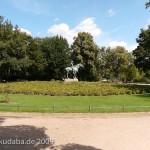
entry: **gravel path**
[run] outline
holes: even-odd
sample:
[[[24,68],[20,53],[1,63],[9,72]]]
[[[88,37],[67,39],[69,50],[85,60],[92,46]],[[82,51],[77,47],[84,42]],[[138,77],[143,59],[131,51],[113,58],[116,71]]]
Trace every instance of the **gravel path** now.
[[[102,114],[61,114],[23,113],[4,113],[0,112],[0,150],[51,150],[49,149],[56,150],[150,150],[150,113],[126,113]],[[10,144],[2,144],[2,142],[8,142],[9,139]],[[16,143],[14,144],[17,140],[22,143],[17,145]],[[31,142],[32,139],[32,144],[22,142]],[[53,144],[54,140],[56,142]]]

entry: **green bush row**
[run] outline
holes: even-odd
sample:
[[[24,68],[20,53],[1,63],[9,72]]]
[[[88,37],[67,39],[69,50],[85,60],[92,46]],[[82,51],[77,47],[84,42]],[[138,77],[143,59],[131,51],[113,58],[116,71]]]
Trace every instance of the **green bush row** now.
[[[44,81],[32,81],[30,82],[19,82],[5,83],[1,83],[0,86],[0,93],[22,94],[37,95],[41,95],[60,96],[105,96],[110,95],[129,94],[137,94],[150,93],[150,86],[148,85],[138,85],[118,84],[107,83],[89,82],[78,82],[66,83],[59,81],[50,81],[52,82]]]

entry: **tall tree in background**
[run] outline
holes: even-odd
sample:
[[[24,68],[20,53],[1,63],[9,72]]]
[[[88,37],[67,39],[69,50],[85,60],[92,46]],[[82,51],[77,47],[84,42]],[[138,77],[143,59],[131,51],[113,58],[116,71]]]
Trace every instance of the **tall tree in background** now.
[[[109,47],[101,47],[98,54],[98,60],[99,64],[98,62],[99,66],[98,64],[99,71],[101,75],[101,77],[107,79],[107,80],[111,78],[110,77],[112,73],[110,72],[110,68],[109,67],[105,67],[107,66],[107,62],[108,56],[111,50],[111,48]]]
[[[133,51],[134,59],[134,63],[139,69],[142,74],[142,80],[145,82],[149,82],[150,80],[150,24],[147,29],[141,29],[141,31],[138,38],[136,40],[138,44],[138,47]],[[146,8],[147,10],[150,6],[150,0],[149,1],[145,3]]]
[[[30,79],[33,75],[34,73],[34,79],[38,79],[37,76],[39,73],[43,68],[41,67],[43,64],[43,56],[34,40],[31,36],[21,32],[18,26],[13,27],[13,25],[7,19],[5,22],[4,17],[1,16],[0,19],[0,78],[3,79],[9,80],[24,79]],[[28,69],[35,65],[34,69]],[[36,72],[36,77],[35,75]]]
[[[0,80],[2,80],[5,76],[7,77],[9,76],[10,68],[10,62],[9,64],[10,58],[7,52],[11,50],[11,46],[10,42],[12,34],[12,30],[13,28],[10,22],[9,21],[5,21],[3,16],[0,16]]]
[[[27,56],[28,56],[30,61],[30,65],[26,71],[29,73],[29,79],[32,80],[42,79],[43,81],[43,73],[45,68],[47,64],[46,63],[46,59],[45,59],[43,54],[41,50],[40,51],[40,46],[38,42],[34,39],[30,37],[29,38],[27,41]]]
[[[118,80],[122,80],[124,81],[126,80],[126,76],[128,69],[129,65],[133,62],[130,52],[129,54],[128,51],[123,47],[118,46],[118,47],[115,48],[111,50],[109,50],[106,56],[106,63],[105,65],[106,73],[105,77],[107,75],[108,77],[106,78],[110,78],[114,79],[113,78]]]
[[[77,37],[74,38],[74,41],[71,47],[73,51],[72,56],[72,58],[74,62],[74,64],[82,63],[84,67],[80,72],[79,77],[81,80],[96,81],[99,79],[98,62],[98,54],[99,50],[98,46],[94,43],[93,38],[93,36],[89,33],[84,32],[80,32]]]
[[[66,39],[61,36],[56,36],[54,37],[46,38],[42,39],[40,46],[41,51],[43,52],[44,56],[46,59],[47,66],[45,72],[46,79],[55,79],[59,80],[63,78],[64,78],[65,73],[65,69],[70,63],[70,58],[69,54],[70,48],[69,50],[69,45]]]
[[[145,72],[148,72],[150,69],[150,26],[148,26],[148,29],[141,29],[141,33],[140,33],[138,38],[137,39],[138,46],[133,52],[133,54],[135,58],[135,65],[141,70]]]
[[[132,64],[130,65],[129,66],[127,72],[127,79],[126,77],[127,81],[130,81],[128,82],[132,81],[131,82],[136,81],[140,80],[141,79],[141,75],[139,73],[138,68],[135,68],[137,67],[133,64]]]

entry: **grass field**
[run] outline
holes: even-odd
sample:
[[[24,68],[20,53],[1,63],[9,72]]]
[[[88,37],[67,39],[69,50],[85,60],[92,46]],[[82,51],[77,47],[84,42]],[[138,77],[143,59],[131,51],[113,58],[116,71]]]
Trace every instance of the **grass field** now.
[[[33,95],[13,94],[6,95],[4,94],[5,95],[0,95],[0,111],[7,111],[18,112],[16,111],[23,112],[69,112],[67,113],[74,112],[136,112],[141,111],[139,112],[146,111],[150,111],[150,94],[138,95],[123,95],[103,96],[53,96]],[[6,103],[2,102],[5,98],[9,99],[9,103]],[[128,106],[132,106],[131,108]]]

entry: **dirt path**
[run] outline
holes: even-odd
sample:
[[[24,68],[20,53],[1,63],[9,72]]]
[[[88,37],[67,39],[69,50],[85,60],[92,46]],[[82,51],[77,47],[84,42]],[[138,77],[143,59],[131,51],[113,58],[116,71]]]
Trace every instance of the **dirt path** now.
[[[57,150],[150,150],[150,113],[133,113],[111,114],[52,114],[30,113],[0,113],[0,140],[6,141],[11,140],[11,142],[17,139],[24,142],[32,140],[37,142],[33,144],[26,144],[22,143],[17,145],[15,144],[12,145],[8,144],[0,144],[0,150],[33,150],[50,150],[48,149]],[[44,144],[46,139],[49,143]],[[55,144],[52,145],[53,140],[55,140]],[[37,143],[41,141],[41,144]]]

